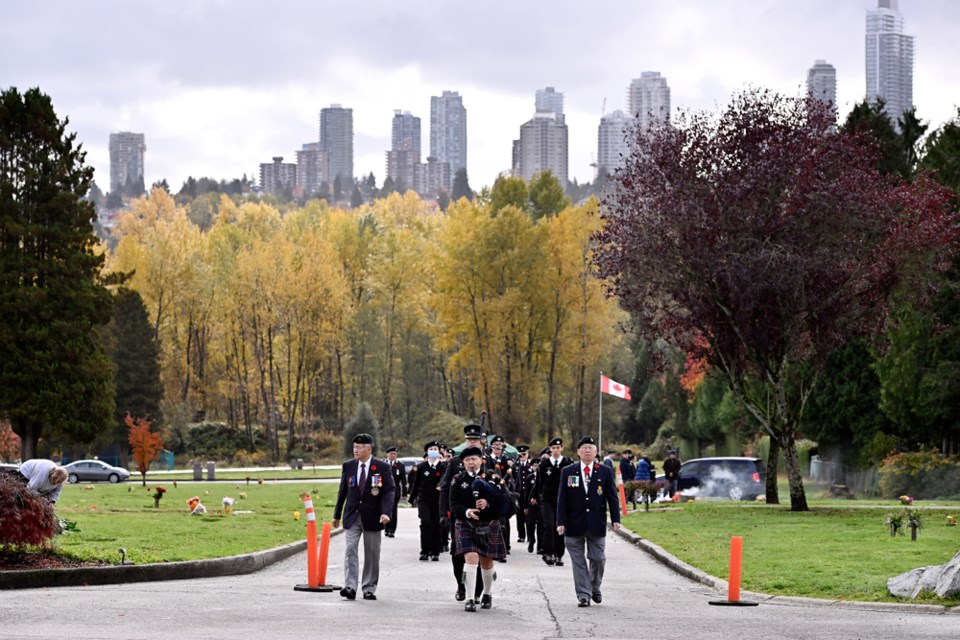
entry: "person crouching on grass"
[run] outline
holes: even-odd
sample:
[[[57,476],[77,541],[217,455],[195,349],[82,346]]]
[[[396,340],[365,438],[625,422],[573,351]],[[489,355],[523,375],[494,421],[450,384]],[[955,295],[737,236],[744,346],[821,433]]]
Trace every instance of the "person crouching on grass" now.
[[[464,611],[476,612],[476,602],[471,595],[475,593],[476,575],[476,565],[480,565],[483,587],[480,605],[481,609],[490,609],[492,605],[492,590],[494,579],[494,560],[506,559],[506,549],[499,520],[507,499],[504,494],[506,489],[499,472],[494,470],[480,471],[483,461],[481,448],[475,447],[465,447],[460,454],[465,470],[453,478],[450,487],[450,507],[455,519],[456,553],[465,557],[464,577],[465,593],[471,596],[465,603]]]

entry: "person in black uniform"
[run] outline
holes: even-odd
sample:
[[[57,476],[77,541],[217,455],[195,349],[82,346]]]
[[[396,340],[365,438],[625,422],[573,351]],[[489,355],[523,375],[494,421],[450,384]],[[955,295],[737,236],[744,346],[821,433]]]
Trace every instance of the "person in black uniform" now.
[[[549,565],[563,566],[564,545],[562,537],[556,532],[556,512],[561,469],[573,463],[570,459],[562,455],[563,447],[563,441],[559,438],[555,438],[549,442],[550,455],[546,460],[541,462],[538,474],[538,500],[543,527],[542,545],[544,550],[543,561]]]
[[[418,465],[416,475],[410,490],[409,503],[417,506],[420,520],[420,537],[421,543],[420,560],[438,561],[441,547],[440,524],[439,520],[440,514],[439,508],[440,498],[439,489],[445,466],[440,460],[439,443],[434,440],[423,445],[428,460]]]
[[[536,498],[537,476],[540,459],[535,457],[529,464],[523,475],[522,499],[524,519],[524,526],[526,533],[526,539],[528,543],[528,552],[533,553],[538,541],[537,531],[540,519],[540,509]]]
[[[526,518],[525,514],[527,502],[525,498],[526,486],[525,477],[529,472],[530,468],[529,461],[529,445],[522,444],[517,446],[518,458],[513,466],[514,484],[514,491],[520,496],[520,508],[516,514],[518,543],[524,543],[526,539]]]
[[[504,455],[505,441],[502,436],[496,435],[490,441],[491,453],[487,457],[485,467],[487,469],[497,471],[503,480],[506,486],[508,491],[514,491],[514,487],[512,466]],[[500,524],[503,533],[506,549],[506,553],[510,554],[511,549],[510,540],[510,525],[509,518],[505,517],[500,517]],[[505,558],[500,562],[506,562]]]
[[[451,532],[451,538],[450,549],[454,575],[458,585],[455,597],[458,602],[466,599],[466,588],[463,578],[465,560],[463,555],[457,553],[455,530],[455,520],[450,507],[450,488],[454,477],[465,470],[462,457],[455,457],[447,467],[441,483],[440,500],[440,506],[441,516],[448,517],[448,527]],[[464,428],[466,447],[480,448],[482,440],[482,426],[475,424],[468,424]],[[482,581],[475,580],[475,599],[480,600],[482,591]]]
[[[480,566],[483,588],[480,603],[481,609],[490,609],[492,605],[492,590],[494,582],[493,560],[506,559],[506,550],[499,520],[510,498],[502,478],[497,470],[481,470],[482,453],[479,448],[467,446],[461,451],[460,457],[466,468],[452,479],[450,490],[450,507],[455,519],[455,530],[457,553],[465,558],[464,583],[472,595],[475,591],[476,573],[472,567]],[[464,611],[476,612],[476,600],[472,597],[465,602]]]
[[[391,538],[395,537],[397,525],[398,506],[401,498],[407,496],[407,477],[405,472],[404,465],[397,460],[397,447],[391,446],[386,450],[387,456],[387,461],[390,466],[396,488],[396,492],[392,509],[390,522],[385,526],[385,536]]]

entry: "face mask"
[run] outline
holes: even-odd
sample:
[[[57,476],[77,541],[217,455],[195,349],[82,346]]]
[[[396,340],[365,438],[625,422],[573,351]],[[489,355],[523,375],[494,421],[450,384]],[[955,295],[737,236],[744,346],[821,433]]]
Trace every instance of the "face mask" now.
[[[428,450],[428,458],[432,460],[440,458],[439,457],[439,452],[434,450],[430,450],[429,452]]]

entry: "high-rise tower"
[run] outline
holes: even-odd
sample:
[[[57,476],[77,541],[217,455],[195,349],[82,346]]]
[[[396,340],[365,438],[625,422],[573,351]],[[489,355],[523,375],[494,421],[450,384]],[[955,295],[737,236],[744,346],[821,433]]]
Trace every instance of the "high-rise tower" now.
[[[341,188],[349,192],[347,184],[352,183],[354,177],[353,152],[353,117],[351,108],[344,108],[339,104],[333,104],[328,108],[322,108],[320,114],[320,126],[319,139],[321,150],[327,153],[329,182],[332,186],[337,176],[341,177]]]
[[[669,121],[671,105],[670,90],[666,80],[659,72],[648,71],[641,73],[641,77],[632,81],[628,89],[628,105],[630,115],[637,118],[642,129],[646,130],[657,120],[664,122]]]
[[[561,123],[565,122],[563,105],[564,101],[564,93],[556,91],[554,87],[549,86],[544,89],[540,89],[536,91],[535,100],[535,112],[552,112],[556,114],[558,119]]]
[[[467,167],[467,115],[462,99],[458,92],[448,91],[443,91],[441,96],[431,96],[430,135],[430,156],[440,163],[447,162],[450,166],[450,173],[455,176],[459,169]]]
[[[602,116],[598,131],[598,151],[596,165],[597,172],[603,171],[607,174],[611,174],[622,165],[629,152],[626,136],[633,119],[622,111],[616,110],[611,113]]]
[[[110,192],[119,193],[124,191],[128,184],[136,186],[141,183],[144,177],[145,136],[141,133],[119,132],[110,134],[109,139],[110,173]],[[136,195],[131,193],[127,195]]]
[[[895,126],[899,129],[897,123],[902,114],[913,107],[913,79],[914,37],[903,34],[904,20],[898,8],[898,0],[878,0],[877,9],[867,9],[865,43],[866,97],[869,102],[875,102],[878,98],[884,101],[886,112]]]
[[[824,60],[816,60],[814,66],[809,69],[807,77],[807,94],[818,100],[836,105],[836,72],[835,68]]]

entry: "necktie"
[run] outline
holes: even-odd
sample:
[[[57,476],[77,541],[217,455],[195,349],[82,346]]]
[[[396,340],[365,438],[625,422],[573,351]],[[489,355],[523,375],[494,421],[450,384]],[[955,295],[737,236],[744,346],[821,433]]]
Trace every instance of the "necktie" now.
[[[361,466],[359,482],[359,487],[361,494],[365,491],[366,478],[365,463],[361,463]]]

